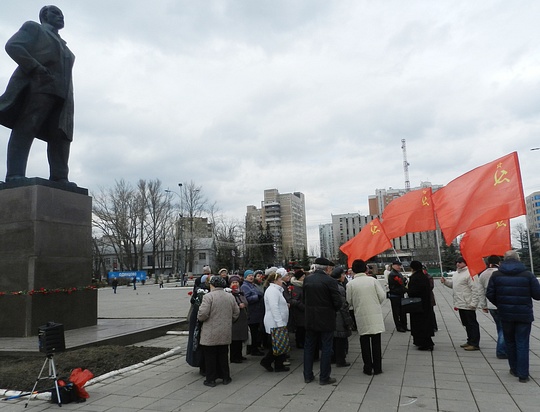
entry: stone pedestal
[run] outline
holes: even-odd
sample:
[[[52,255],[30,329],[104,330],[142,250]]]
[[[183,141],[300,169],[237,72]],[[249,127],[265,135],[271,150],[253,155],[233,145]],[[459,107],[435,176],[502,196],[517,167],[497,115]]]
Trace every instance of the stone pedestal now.
[[[97,325],[97,291],[89,288],[92,278],[92,226],[91,222],[92,202],[86,189],[72,188],[43,179],[33,178],[17,184],[11,183],[0,185],[0,337],[23,337],[37,335],[38,327],[50,321],[64,324],[65,330]]]

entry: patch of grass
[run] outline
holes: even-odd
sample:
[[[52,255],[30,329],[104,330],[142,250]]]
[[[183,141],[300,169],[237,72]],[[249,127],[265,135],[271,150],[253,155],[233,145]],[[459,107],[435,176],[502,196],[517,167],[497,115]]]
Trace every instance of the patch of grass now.
[[[90,370],[96,377],[112,371],[136,364],[165,352],[170,349],[165,348],[109,345],[109,346],[90,347],[54,354],[54,361],[59,378],[69,378],[72,370],[79,367]],[[31,390],[37,378],[47,356],[25,355],[6,356],[0,355],[0,389],[19,390]],[[43,380],[38,383],[37,390],[49,388],[54,385],[52,380]],[[48,376],[47,365],[42,375]]]

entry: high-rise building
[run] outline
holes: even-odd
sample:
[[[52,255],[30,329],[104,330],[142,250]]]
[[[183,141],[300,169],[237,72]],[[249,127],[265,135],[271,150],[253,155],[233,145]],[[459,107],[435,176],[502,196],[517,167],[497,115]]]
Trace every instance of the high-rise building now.
[[[268,189],[264,191],[264,199],[261,203],[261,208],[259,209],[251,205],[247,207],[246,224],[254,227],[258,225],[264,229],[268,228],[274,240],[277,263],[286,264],[288,259],[292,258],[291,251],[297,259],[302,256],[305,249],[307,252],[307,236],[305,206],[305,198],[303,194],[299,192],[280,194],[277,189]]]
[[[332,215],[332,224],[320,225],[319,230],[321,251],[327,250],[333,253],[328,257],[336,261],[339,256],[339,247],[355,236],[370,222],[381,215],[387,205],[392,201],[406,194],[409,190],[388,188],[390,189],[377,189],[375,195],[368,196],[369,214],[365,216],[357,213]],[[435,230],[430,232],[409,233],[403,236],[391,240],[392,248],[378,255],[386,262],[396,258],[396,254],[404,262],[415,259],[421,260],[425,263],[438,261],[437,239]],[[444,186],[440,185],[433,186],[430,182],[421,182],[421,186],[410,190],[415,190],[430,187],[435,191]],[[330,237],[327,225],[331,225],[331,238],[334,246],[330,247],[325,245]],[[321,233],[326,234],[324,238]]]
[[[527,215],[526,217],[527,227],[532,238],[540,239],[540,191],[533,192],[533,193],[526,197],[526,205]]]
[[[331,260],[336,260],[337,256],[335,253],[335,247],[333,233],[333,225],[330,223],[319,225],[319,236],[321,256]]]
[[[327,237],[331,239],[332,243],[331,247],[327,247],[328,253],[326,257],[334,261],[337,261],[339,257],[339,247],[350,239],[357,235],[364,227],[376,217],[371,215],[365,216],[355,213],[351,213],[345,214],[332,215],[332,223],[320,226],[319,230],[321,233],[321,226],[329,226],[330,228],[325,230],[330,232]],[[320,239],[320,243],[321,251],[325,250],[321,236]]]

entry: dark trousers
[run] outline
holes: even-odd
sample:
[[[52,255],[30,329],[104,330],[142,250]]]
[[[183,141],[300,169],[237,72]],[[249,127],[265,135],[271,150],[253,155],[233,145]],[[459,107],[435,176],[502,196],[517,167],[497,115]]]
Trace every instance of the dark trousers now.
[[[233,340],[230,346],[230,358],[231,362],[234,361],[241,361],[243,356],[242,355],[242,341],[240,340]]]
[[[459,313],[461,321],[466,330],[467,336],[467,344],[474,346],[479,346],[480,338],[480,332],[479,325],[477,319],[475,310],[471,310],[459,309]]]
[[[304,379],[312,379],[314,375],[313,372],[313,366],[316,344],[320,339],[321,350],[320,363],[320,373],[319,380],[324,383],[330,379],[333,336],[333,331],[327,332],[321,332],[309,330],[306,330],[306,336],[304,348]]]
[[[407,314],[403,310],[401,305],[401,301],[402,297],[390,297],[392,311],[393,319],[397,330],[407,329]]]
[[[226,379],[230,378],[230,373],[228,359],[228,345],[218,345],[214,346],[201,346],[203,347],[206,371],[206,381],[212,382],[219,378]]]
[[[502,325],[502,323],[498,314],[498,309],[489,309],[489,313],[490,313],[496,325],[497,333],[498,335],[496,349],[496,357],[507,357],[506,351],[506,347]]]
[[[346,358],[348,346],[348,338],[344,337],[333,337],[333,358],[337,365],[342,365],[346,363]]]
[[[283,364],[286,359],[286,354],[278,355],[273,355],[273,350],[271,347],[267,352],[265,356],[261,359],[261,364],[266,366],[270,366],[274,363],[274,368],[275,370],[279,370],[284,368]]]
[[[371,374],[372,372],[377,374],[382,372],[382,361],[381,338],[381,333],[377,334],[360,335],[360,341],[362,358],[364,365],[364,372]]]
[[[304,348],[305,338],[305,336],[306,332],[304,327],[302,326],[297,326],[296,329],[295,333],[295,337],[296,347],[301,349]]]
[[[13,128],[8,144],[7,157],[7,165],[6,182],[12,178],[25,176],[30,149],[34,139],[38,134],[48,119],[58,117],[62,108],[63,100],[57,96],[46,94],[30,94],[25,106]],[[67,180],[69,170],[68,167],[68,161],[71,141],[67,140],[57,133],[57,134],[50,137],[47,143],[47,153],[50,169],[50,180]]]
[[[260,331],[259,324],[257,323],[255,324],[250,324],[248,325],[250,330],[251,338],[251,344],[248,353],[252,352],[251,351],[255,352],[259,351],[260,343],[261,345],[260,335]]]
[[[529,344],[531,328],[531,322],[508,322],[502,321],[502,325],[510,369],[520,378],[524,379],[529,376]]]
[[[434,331],[436,331],[438,330],[438,326],[436,318],[435,309],[435,308],[433,305],[431,311],[432,323]]]

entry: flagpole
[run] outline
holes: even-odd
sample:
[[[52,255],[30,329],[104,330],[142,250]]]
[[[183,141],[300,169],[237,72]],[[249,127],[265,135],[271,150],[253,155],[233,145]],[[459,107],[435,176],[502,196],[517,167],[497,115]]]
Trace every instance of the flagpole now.
[[[441,253],[440,248],[440,242],[438,234],[439,234],[438,230],[436,228],[435,232],[437,248],[438,254],[441,277],[445,277],[443,275],[443,270]]]
[[[399,257],[396,249],[394,248],[396,247],[392,247],[393,250],[396,256],[397,260],[401,262],[400,258]]]
[[[533,259],[532,250],[532,243],[531,239],[530,232],[527,225],[525,225],[527,232],[529,248],[529,254],[531,271],[534,275]]]

